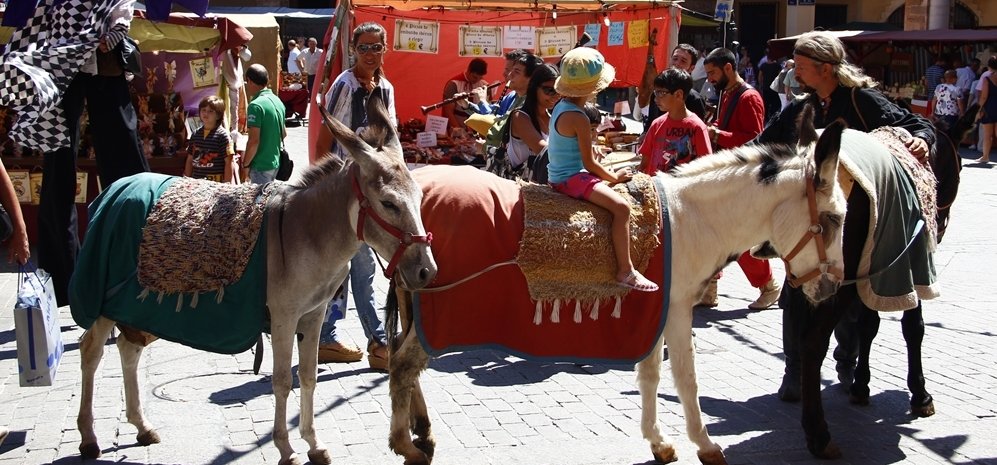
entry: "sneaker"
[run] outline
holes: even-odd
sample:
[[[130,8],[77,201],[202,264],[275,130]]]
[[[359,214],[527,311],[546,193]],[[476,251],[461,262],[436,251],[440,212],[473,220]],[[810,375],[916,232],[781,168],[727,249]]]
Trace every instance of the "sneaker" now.
[[[362,352],[360,348],[351,344],[345,344],[335,341],[333,342],[320,344],[318,352],[318,363],[343,363],[356,362],[362,360]]]
[[[715,278],[710,280],[705,290],[701,299],[697,305],[700,306],[710,307],[710,308],[718,306],[718,279]]]
[[[770,308],[773,305],[778,301],[781,291],[781,287],[774,279],[759,288],[760,292],[760,296],[755,301],[748,305],[748,309],[758,310]]]

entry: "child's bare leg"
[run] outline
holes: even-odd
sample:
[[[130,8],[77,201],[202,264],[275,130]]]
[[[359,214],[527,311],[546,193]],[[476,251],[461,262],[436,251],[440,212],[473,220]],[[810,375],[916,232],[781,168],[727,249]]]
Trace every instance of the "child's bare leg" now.
[[[600,183],[594,187],[588,200],[592,203],[608,210],[613,216],[611,235],[618,267],[616,280],[621,282],[629,280],[632,273],[634,284],[643,287],[654,287],[649,290],[656,290],[657,286],[634,269],[630,256],[629,248],[630,205],[606,184]]]

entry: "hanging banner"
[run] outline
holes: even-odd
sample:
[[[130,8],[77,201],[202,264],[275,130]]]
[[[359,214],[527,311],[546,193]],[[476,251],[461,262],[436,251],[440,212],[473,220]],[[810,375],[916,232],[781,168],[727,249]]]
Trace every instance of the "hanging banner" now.
[[[596,23],[597,24],[586,24],[584,32],[588,34],[592,38],[585,46],[593,48],[597,48],[599,44],[600,34],[602,29],[600,24]]]
[[[535,28],[532,26],[505,26],[503,32],[503,47],[506,49],[516,49],[533,50],[536,48],[535,39]]]
[[[395,39],[393,47],[395,51],[438,54],[439,26],[439,22],[424,21],[402,20],[399,19],[395,21]]]
[[[502,40],[502,27],[498,26],[493,27],[481,26],[460,26],[459,31],[458,55],[462,56],[483,57],[503,57]]]
[[[555,57],[561,56],[565,53],[573,48],[578,36],[576,26],[563,26],[561,27],[555,27],[537,28],[536,39],[537,44],[536,55],[542,58]]]
[[[648,20],[640,20],[636,21],[629,22],[628,35],[628,42],[629,48],[637,48],[646,47],[648,44]]]
[[[607,38],[607,46],[614,46],[623,45],[624,35],[624,30],[625,22],[611,22]]]

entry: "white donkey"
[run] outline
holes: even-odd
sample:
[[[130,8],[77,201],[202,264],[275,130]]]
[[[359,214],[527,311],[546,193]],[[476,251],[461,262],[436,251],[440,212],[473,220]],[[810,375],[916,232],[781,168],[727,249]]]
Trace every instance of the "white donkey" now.
[[[393,124],[389,122],[377,92],[369,101],[370,127],[362,138],[323,111],[324,123],[353,158],[345,163],[332,156],[307,171],[298,182],[278,185],[265,207],[268,220],[259,240],[266,240],[266,303],[271,322],[274,368],[272,381],[276,402],[273,438],[281,456],[280,465],[300,464],[288,439],[286,403],[292,384],[291,360],[295,334],[301,334],[298,350],[301,393],[300,432],[309,447],[308,457],[314,465],[332,462],[326,446],[315,434],[313,400],[317,374],[317,350],[327,304],[348,273],[348,263],[363,240],[380,254],[392,258],[389,268],[396,268],[400,287],[419,290],[434,278],[437,270],[420,215],[422,193],[404,163],[401,147]],[[80,450],[84,458],[95,458],[102,454],[94,432],[92,411],[94,376],[103,355],[104,344],[116,322],[99,315],[83,336],[80,344],[83,378],[82,398],[77,422],[82,438]],[[156,338],[144,332],[158,333],[157,328],[132,324],[117,339],[126,390],[127,418],[138,430],[137,441],[144,446],[159,442],[158,434],[142,413],[136,372],[144,346]],[[96,265],[83,259],[99,240],[93,228],[103,218],[93,219],[76,274],[93,272]],[[77,293],[105,293],[106,289],[77,289]],[[95,210],[114,200],[98,199]],[[174,313],[174,308],[163,308],[161,312]],[[183,312],[198,312],[197,307]],[[117,252],[134,254],[134,250]]]
[[[712,441],[702,420],[691,335],[693,305],[701,296],[708,279],[747,249],[760,245],[759,250],[774,251],[787,262],[787,271],[799,270],[796,281],[812,301],[822,301],[835,293],[841,280],[842,230],[846,201],[837,181],[838,153],[843,126],[838,125],[827,128],[818,142],[810,120],[805,120],[800,145],[749,146],[707,156],[680,167],[674,175],[658,174],[667,198],[672,248],[670,302],[663,334],[649,351],[649,356],[638,363],[638,380],[642,403],[641,431],[657,461],[665,463],[677,460],[674,444],[662,435],[656,420],[663,340],[667,340],[673,377],[685,414],[688,436],[697,445],[699,458],[705,464],[726,464],[721,447]],[[418,376],[427,367],[429,357],[420,342],[413,313],[417,295],[407,290],[396,290],[399,304],[388,311],[397,310],[402,333],[394,342],[389,368],[392,420],[389,446],[410,465],[426,465],[431,461],[436,446]],[[454,239],[444,235],[443,221],[459,222],[490,217],[470,208],[450,213],[444,218],[424,209],[423,219],[430,230],[435,228],[440,244],[456,244]],[[526,295],[504,301],[509,317],[532,314],[533,304]],[[475,305],[441,293],[432,295],[435,302],[446,299],[446,309]],[[487,279],[475,280],[476,290],[484,294],[481,286],[507,286]],[[624,301],[623,312],[660,312],[662,308],[630,308]],[[447,255],[437,248],[436,257]],[[396,324],[393,312],[387,320]],[[455,266],[441,261],[440,267]],[[463,257],[475,252],[471,247]]]

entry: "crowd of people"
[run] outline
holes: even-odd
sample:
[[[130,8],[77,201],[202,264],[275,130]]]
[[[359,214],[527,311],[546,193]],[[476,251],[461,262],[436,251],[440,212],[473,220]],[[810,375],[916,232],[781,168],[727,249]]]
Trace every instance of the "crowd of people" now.
[[[680,44],[668,52],[669,66],[659,72],[652,47],[637,95],[635,115],[643,120],[643,132],[635,150],[641,159],[639,171],[649,174],[664,172],[719,150],[772,140],[775,134],[792,133],[804,103],[818,108],[814,125],[822,128],[835,118],[845,118],[851,127],[868,130],[887,125],[904,127],[914,136],[907,148],[922,158],[936,139],[932,123],[896,106],[875,89],[876,83],[847,61],[842,43],[828,34],[814,32],[799,38],[791,59],[781,61],[768,52],[756,69],[744,46],[735,51],[720,47],[704,54],[689,44]],[[602,153],[593,147],[600,118],[590,102],[614,80],[614,69],[595,48],[579,47],[567,52],[556,66],[523,49],[507,52],[500,94],[487,81],[488,63],[478,57],[469,61],[465,70],[444,82],[442,112],[452,131],[472,131],[473,115],[490,115],[502,132],[497,142],[508,166],[544,173],[542,180],[558,192],[599,205],[613,214],[612,235],[619,285],[641,292],[657,291],[657,286],[634,268],[629,255],[629,206],[609,186],[631,179],[630,169],[609,171],[598,162]],[[93,127],[100,180],[105,187],[120,178],[150,169],[138,145],[126,70],[111,54],[128,32],[134,1],[125,1],[112,10],[95,52],[62,94],[60,109],[67,117],[72,143],[45,155],[39,219],[39,265],[53,274],[59,305],[68,304],[66,291],[79,247],[74,199],[79,114],[86,102]],[[225,117],[225,101],[215,96],[204,98],[197,107],[202,124],[190,137],[183,175],[223,182],[269,183],[275,179],[286,134],[284,105],[270,89],[270,71],[255,63],[246,69],[248,141],[244,153],[237,155]],[[383,68],[387,33],[382,25],[370,21],[354,28],[349,46],[354,64],[334,79],[322,98],[332,116],[360,134],[368,126],[367,100],[376,93],[386,105],[389,118],[397,122],[395,91]],[[973,104],[979,104],[981,162],[989,162],[997,116],[997,56],[981,76],[978,59],[964,65],[941,56],[925,73],[936,123],[949,126]],[[327,311],[318,354],[321,362],[354,362],[362,359],[364,350],[338,337],[336,328],[347,287],[351,288],[367,342],[366,352],[371,369],[386,370],[388,361],[385,330],[376,307],[373,283],[377,268],[374,250],[364,244],[352,259],[349,277]],[[801,302],[798,291],[779,285],[769,264],[745,251],[736,261],[759,294],[748,308],[768,309],[784,294],[786,302]],[[306,90],[313,91],[322,51],[316,38],[287,41],[286,71],[306,77]],[[23,219],[5,171],[0,167],[0,202],[15,224],[9,259],[23,264],[31,256]],[[700,305],[716,306],[719,272],[706,286]],[[331,157],[350,156],[325,135]],[[787,374],[791,371],[794,348],[787,346]]]

